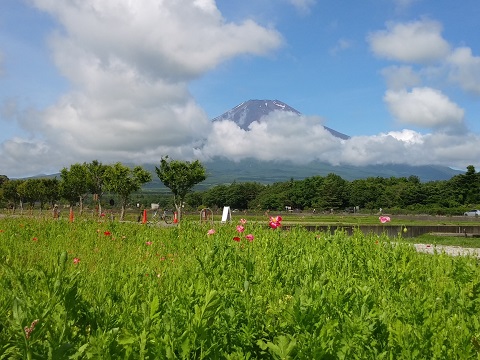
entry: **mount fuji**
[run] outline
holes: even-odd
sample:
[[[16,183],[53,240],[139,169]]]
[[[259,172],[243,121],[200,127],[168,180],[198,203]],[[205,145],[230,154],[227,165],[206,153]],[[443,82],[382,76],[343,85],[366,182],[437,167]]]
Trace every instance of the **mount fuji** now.
[[[297,110],[282,101],[276,100],[248,100],[238,105],[212,120],[213,122],[218,121],[229,120],[234,122],[242,129],[248,131],[250,123],[257,121],[261,121],[262,117],[266,116],[275,111],[290,112],[300,116],[302,114]],[[350,138],[350,136],[341,133],[328,127],[323,127],[336,137],[346,140]]]
[[[417,176],[423,181],[446,180],[463,172],[443,166],[433,165],[416,166],[405,164],[375,164],[363,166],[347,165],[334,165],[316,160],[306,164],[299,164],[291,162],[266,161],[250,158],[237,161],[230,160],[225,157],[216,157],[205,164],[209,175],[205,185],[210,186],[220,183],[230,183],[234,181],[246,182],[253,181],[264,183],[271,183],[281,181],[286,181],[293,178],[300,179],[317,175],[322,176],[334,173],[349,181],[362,178],[373,177],[407,177],[411,175]],[[249,125],[255,122],[262,122],[262,118],[276,111],[287,112],[302,116],[301,112],[279,100],[247,100],[211,120],[212,122],[223,121],[231,121],[245,131],[250,131]],[[326,130],[339,139],[347,140],[351,137],[325,126]]]

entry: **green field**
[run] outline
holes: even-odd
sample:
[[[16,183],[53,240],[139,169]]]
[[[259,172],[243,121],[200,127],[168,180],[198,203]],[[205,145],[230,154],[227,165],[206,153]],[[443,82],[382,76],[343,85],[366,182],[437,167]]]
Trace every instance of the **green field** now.
[[[480,272],[477,258],[419,254],[401,238],[392,239],[375,235],[310,232],[299,226],[287,231],[269,228],[266,215],[247,215],[243,233],[238,231],[240,215],[230,223],[200,223],[195,215],[187,216],[180,226],[149,226],[132,221],[123,223],[77,216],[74,221],[25,216],[0,217],[0,359],[444,359],[478,359],[480,348]],[[296,222],[287,215],[282,224]]]

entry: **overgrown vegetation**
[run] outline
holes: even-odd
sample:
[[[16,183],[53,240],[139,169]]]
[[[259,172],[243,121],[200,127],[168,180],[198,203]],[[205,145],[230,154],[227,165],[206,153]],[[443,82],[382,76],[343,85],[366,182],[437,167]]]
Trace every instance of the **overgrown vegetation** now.
[[[185,220],[180,227],[166,228],[127,223],[82,220],[73,222],[48,219],[2,217],[0,225],[0,358],[19,359],[82,359],[86,358],[159,359],[187,358],[192,359],[319,359],[372,358],[433,359],[478,358],[480,347],[480,324],[478,320],[480,291],[480,272],[476,258],[418,254],[408,243],[400,242],[395,245],[387,238],[357,233],[350,237],[341,232],[330,235],[296,228],[286,231],[270,229],[266,223],[219,224],[207,226]]]

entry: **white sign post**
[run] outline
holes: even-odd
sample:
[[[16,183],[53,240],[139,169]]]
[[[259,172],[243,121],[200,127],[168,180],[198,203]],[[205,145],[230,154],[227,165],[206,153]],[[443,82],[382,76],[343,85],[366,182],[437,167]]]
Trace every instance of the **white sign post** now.
[[[229,206],[225,206],[223,209],[222,219],[222,223],[225,223],[227,221],[231,221],[231,211]]]

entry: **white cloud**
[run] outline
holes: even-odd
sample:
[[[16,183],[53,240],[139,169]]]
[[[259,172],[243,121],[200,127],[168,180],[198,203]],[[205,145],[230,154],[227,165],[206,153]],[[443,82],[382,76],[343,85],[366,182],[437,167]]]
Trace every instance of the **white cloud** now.
[[[443,132],[424,134],[408,129],[369,136],[354,136],[347,140],[342,140],[333,136],[323,128],[323,120],[318,117],[300,116],[278,112],[265,117],[259,122],[252,123],[248,131],[242,130],[234,122],[228,121],[215,122],[204,146],[197,149],[195,155],[204,162],[218,155],[235,161],[251,157],[263,160],[284,161],[290,160],[299,163],[306,163],[317,160],[335,165],[351,165],[360,166],[372,164],[383,164],[438,165],[449,166],[453,164],[461,168],[473,163],[471,159],[480,158],[480,149],[477,145],[480,139],[476,134],[456,135]]]
[[[384,99],[390,111],[400,123],[412,125],[427,128],[454,128],[463,126],[464,110],[449,99],[446,95],[435,89],[423,87],[424,88],[413,88],[411,92],[404,90],[389,90],[385,93]]]
[[[339,39],[336,45],[330,50],[330,54],[335,55],[352,47],[352,43],[350,40],[341,38],[343,39]]]
[[[409,7],[414,3],[420,0],[394,0],[394,2],[396,5],[398,9],[402,10]]]
[[[249,20],[239,23],[227,23],[216,7],[214,0],[147,0],[139,2],[126,0],[84,1],[52,0],[31,0],[37,7],[51,14],[63,28],[52,35],[49,41],[56,66],[72,85],[71,91],[61,96],[57,102],[35,116],[19,122],[27,132],[40,131],[34,139],[16,139],[0,144],[0,168],[7,168],[12,175],[28,173],[22,162],[41,163],[58,169],[73,163],[93,160],[111,161],[158,162],[162,155],[168,154],[174,157],[189,158],[193,157],[193,149],[209,133],[211,125],[207,116],[190,95],[188,88],[190,82],[228,59],[243,54],[264,55],[279,47],[283,41],[279,33]],[[17,154],[29,154],[21,162],[17,162]]]
[[[442,27],[439,22],[428,20],[422,20],[408,23],[387,23],[387,30],[371,33],[367,38],[373,53],[377,56],[392,60],[417,63],[429,63],[443,59],[450,52],[450,46],[441,36]]]
[[[447,63],[450,67],[450,80],[458,84],[464,90],[472,93],[476,95],[480,95],[480,57],[472,55],[471,49],[467,47],[459,47],[461,48],[456,48],[448,58]]]
[[[293,113],[274,112],[262,118],[261,122],[253,122],[250,126],[248,131],[243,130],[231,121],[213,122],[212,132],[208,136],[205,147],[198,150],[197,155],[206,159],[218,156],[223,156],[235,160],[239,160],[250,157],[254,157],[263,160],[289,160],[304,163],[317,159],[320,154],[326,154],[332,150],[337,148],[342,140],[333,136],[323,127],[321,118],[312,116],[299,116]]]
[[[387,164],[434,165],[450,166],[452,164],[456,164],[459,168],[464,168],[472,163],[472,159],[480,157],[480,149],[475,145],[480,139],[477,135],[472,134],[464,135],[451,135],[444,133],[435,133],[423,135],[418,133],[411,132],[411,130],[405,130],[399,133],[380,134],[376,136],[362,137],[353,137],[349,140],[345,142],[344,148],[338,156],[339,162],[357,165],[380,164]]]
[[[388,88],[394,90],[400,90],[405,88],[409,88],[420,84],[421,80],[420,76],[409,66],[392,66],[382,69],[381,73],[385,78]]]
[[[302,13],[308,13],[313,5],[316,3],[316,0],[288,0],[296,9]]]

